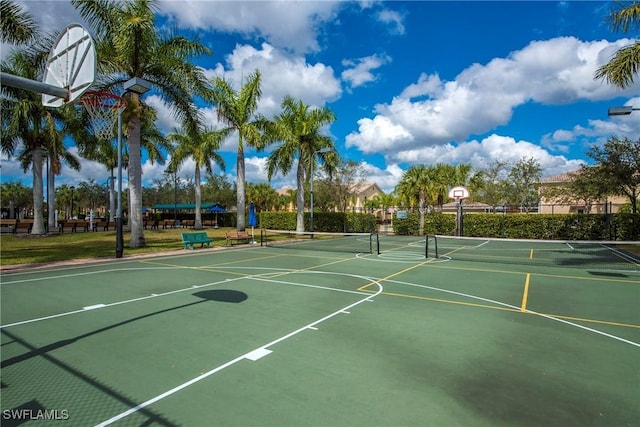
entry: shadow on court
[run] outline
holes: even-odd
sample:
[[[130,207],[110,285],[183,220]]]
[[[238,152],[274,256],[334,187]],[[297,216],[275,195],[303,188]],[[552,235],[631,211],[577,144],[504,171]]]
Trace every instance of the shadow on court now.
[[[248,299],[248,295],[243,292],[225,289],[218,290],[209,290],[201,291],[191,294],[202,299],[202,300],[150,313],[130,319],[80,335],[76,337],[55,342],[39,348],[34,348],[30,351],[21,355],[0,361],[0,368],[5,368],[12,365],[35,357],[44,355],[50,352],[74,343],[82,339],[137,321],[177,310],[182,309],[210,301],[233,303],[240,303]],[[21,341],[3,328],[2,333],[16,341]]]

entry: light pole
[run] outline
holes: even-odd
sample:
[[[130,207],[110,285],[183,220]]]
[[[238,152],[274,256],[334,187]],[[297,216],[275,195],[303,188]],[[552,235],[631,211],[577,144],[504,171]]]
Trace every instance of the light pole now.
[[[311,164],[310,173],[310,233],[314,231],[313,219],[314,215],[314,192],[313,188],[314,176],[314,172],[315,158],[316,154],[320,154],[325,153],[332,151],[331,148],[326,147],[321,149],[314,152]],[[313,234],[311,237],[313,238]]]
[[[621,106],[619,107],[610,107],[608,111],[608,116],[614,116],[629,115],[634,111],[640,111],[640,108],[635,108],[631,106]]]
[[[73,217],[74,199],[73,195],[75,188],[74,186],[70,186],[71,194],[71,198],[70,215],[72,219]]]
[[[122,212],[122,115],[123,109],[120,109],[118,115],[118,144],[117,149],[118,153],[117,157],[118,169],[118,192],[116,220],[116,258],[121,258],[123,255],[123,235]],[[124,83],[124,91],[123,96],[128,92],[133,92],[141,95],[148,91],[151,87],[151,84],[147,81],[143,79],[135,77]]]

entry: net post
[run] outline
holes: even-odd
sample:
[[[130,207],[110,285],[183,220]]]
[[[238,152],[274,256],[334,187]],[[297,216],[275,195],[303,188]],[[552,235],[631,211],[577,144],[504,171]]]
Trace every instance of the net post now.
[[[380,239],[379,234],[376,234],[376,254],[379,255],[380,255]]]
[[[438,249],[438,244],[437,235],[434,235],[434,239],[435,253],[435,258],[437,259],[439,258]]]
[[[429,236],[427,233],[425,236],[425,259],[428,259],[429,240]]]

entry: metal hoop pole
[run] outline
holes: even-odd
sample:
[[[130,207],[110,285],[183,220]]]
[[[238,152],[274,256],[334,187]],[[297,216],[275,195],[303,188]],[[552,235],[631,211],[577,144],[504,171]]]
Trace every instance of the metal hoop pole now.
[[[117,133],[118,131],[117,145],[118,185],[118,193],[116,217],[116,258],[122,258],[123,254],[123,235],[122,212],[122,113],[123,109],[119,109],[118,118],[118,126]]]

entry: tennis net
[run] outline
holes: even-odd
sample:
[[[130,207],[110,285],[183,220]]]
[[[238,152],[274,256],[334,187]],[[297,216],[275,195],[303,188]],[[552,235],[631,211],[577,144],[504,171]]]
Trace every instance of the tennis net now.
[[[458,237],[437,235],[432,237],[433,243],[428,246],[428,257],[434,257],[439,259],[511,264],[519,264],[556,267],[568,267],[581,268],[587,270],[604,270],[611,271],[616,270],[628,272],[640,272],[640,242],[604,241],[569,241],[513,239]]]
[[[346,233],[324,232],[303,232],[280,230],[263,229],[261,232],[261,246],[312,250],[355,253],[373,253],[374,247],[374,238],[372,233]]]

